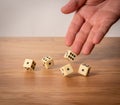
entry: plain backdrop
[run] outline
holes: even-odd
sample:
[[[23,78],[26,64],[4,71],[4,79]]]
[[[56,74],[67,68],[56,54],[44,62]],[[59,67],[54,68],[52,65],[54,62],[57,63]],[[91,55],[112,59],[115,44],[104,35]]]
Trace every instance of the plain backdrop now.
[[[62,14],[60,10],[63,5],[69,1],[70,0],[0,0],[0,36],[6,36],[4,37],[11,36],[46,36],[44,37],[51,36],[64,36],[66,32],[72,18],[73,14],[66,15]],[[109,31],[106,36],[119,36],[120,38],[120,21],[119,21],[113,25]]]

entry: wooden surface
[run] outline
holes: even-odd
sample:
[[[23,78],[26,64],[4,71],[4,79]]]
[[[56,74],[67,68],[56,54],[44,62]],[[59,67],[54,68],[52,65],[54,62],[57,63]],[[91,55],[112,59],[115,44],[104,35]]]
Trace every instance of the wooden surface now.
[[[87,56],[83,55],[79,55],[76,60],[72,63],[74,70],[74,74],[69,77],[63,77],[59,69],[63,65],[70,63],[63,58],[64,53],[68,48],[64,44],[64,38],[0,38],[0,105],[120,105],[120,38],[105,38],[101,44],[97,45],[91,55]],[[55,66],[49,70],[45,70],[42,66],[41,62],[41,58],[46,55],[50,55],[54,58]],[[23,62],[25,58],[31,58],[35,60],[37,64],[36,68],[34,72],[28,72],[22,68]],[[80,63],[85,63],[89,64],[92,68],[89,77],[84,77],[76,73],[78,69]]]

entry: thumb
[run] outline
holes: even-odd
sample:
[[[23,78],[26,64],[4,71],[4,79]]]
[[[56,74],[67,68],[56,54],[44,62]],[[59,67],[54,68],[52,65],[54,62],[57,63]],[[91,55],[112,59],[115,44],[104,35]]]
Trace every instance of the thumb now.
[[[71,13],[78,9],[83,5],[84,5],[84,4],[86,0],[70,0],[66,5],[61,8],[61,11],[66,14]]]

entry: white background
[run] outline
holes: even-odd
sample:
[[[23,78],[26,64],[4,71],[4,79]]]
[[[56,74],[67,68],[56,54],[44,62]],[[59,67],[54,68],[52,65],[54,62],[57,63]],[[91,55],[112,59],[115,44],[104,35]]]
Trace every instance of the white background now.
[[[64,36],[66,32],[73,14],[67,15],[62,14],[60,10],[63,5],[69,1],[67,0],[0,0],[0,36]],[[109,32],[108,31],[107,36],[119,36],[120,38],[120,21],[117,22],[117,23],[113,25]]]

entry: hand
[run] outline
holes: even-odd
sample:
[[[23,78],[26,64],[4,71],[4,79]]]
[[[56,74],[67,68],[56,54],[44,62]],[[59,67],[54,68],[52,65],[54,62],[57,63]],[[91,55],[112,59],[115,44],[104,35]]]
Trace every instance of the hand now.
[[[76,53],[76,54],[80,54],[81,51],[84,54],[90,54],[90,53],[96,44],[100,43],[100,42],[110,28],[120,17],[120,0],[70,0],[70,2],[64,6],[61,10],[62,12],[66,14],[70,13],[74,11],[76,11],[76,12],[73,17],[72,21],[68,29],[68,31],[66,35],[66,45],[72,47],[72,51]]]

